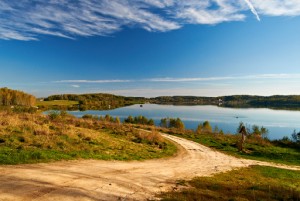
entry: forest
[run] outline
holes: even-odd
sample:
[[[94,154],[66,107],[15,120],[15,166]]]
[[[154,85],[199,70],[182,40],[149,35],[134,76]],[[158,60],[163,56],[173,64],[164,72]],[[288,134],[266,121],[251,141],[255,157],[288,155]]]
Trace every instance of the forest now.
[[[6,88],[0,88],[0,106],[34,106],[36,101],[36,98],[32,95],[25,93],[21,91],[9,89],[5,87]]]
[[[277,109],[287,109],[300,110],[300,95],[291,95],[283,96],[285,95],[263,96],[239,95],[233,95],[231,96],[208,97],[186,96],[163,96],[149,99],[149,102],[157,104],[163,104],[186,105],[217,105],[223,107],[261,107]]]
[[[225,96],[213,97],[189,96],[162,96],[153,98],[137,97],[128,97],[109,94],[101,93],[96,93],[94,94],[82,94],[78,95],[74,94],[69,94],[53,95],[48,97],[43,100],[46,101],[56,101],[61,100],[78,101],[78,105],[74,105],[67,108],[70,110],[74,109],[87,110],[104,110],[127,106],[127,105],[148,103],[157,104],[187,105],[216,105],[222,107],[245,108],[249,107],[260,108],[285,109],[296,110],[300,110],[300,95],[278,96],[280,95],[272,96],[262,96],[240,95]]]
[[[74,101],[78,101],[78,105],[74,106],[71,106],[74,108],[67,108],[69,109],[90,110],[103,110],[112,109],[120,107],[123,107],[127,105],[137,104],[144,103],[146,99],[142,97],[127,97],[110,94],[102,93],[96,93],[94,94],[79,94],[81,95],[73,94],[69,94],[53,95],[48,97],[43,100],[46,101],[65,100]]]

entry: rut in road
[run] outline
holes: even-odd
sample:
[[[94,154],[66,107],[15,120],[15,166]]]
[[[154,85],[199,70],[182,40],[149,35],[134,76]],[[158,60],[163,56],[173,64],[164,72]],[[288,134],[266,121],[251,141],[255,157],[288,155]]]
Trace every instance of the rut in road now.
[[[43,201],[52,200],[62,200],[66,201],[83,200],[140,200],[155,199],[155,194],[171,189],[175,184],[177,179],[190,179],[197,176],[208,176],[213,174],[251,165],[264,165],[296,170],[300,170],[300,166],[288,166],[250,160],[241,159],[226,155],[194,142],[188,140],[173,136],[162,134],[166,138],[173,141],[179,145],[180,152],[174,157],[165,159],[151,160],[138,162],[134,161],[129,162],[111,161],[84,160],[72,161],[62,161],[53,163],[6,166],[0,166],[0,200],[22,201],[31,200]]]

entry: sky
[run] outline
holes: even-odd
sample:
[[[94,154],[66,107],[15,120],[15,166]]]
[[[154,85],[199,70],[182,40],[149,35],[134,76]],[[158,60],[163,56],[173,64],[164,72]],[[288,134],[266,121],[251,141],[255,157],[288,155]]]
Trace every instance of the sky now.
[[[54,94],[75,93],[109,93],[128,96],[139,96],[152,97],[168,95],[214,96],[244,94],[257,95],[279,95],[300,94],[300,0],[75,0],[0,0],[0,87],[7,87],[20,90],[42,97]]]

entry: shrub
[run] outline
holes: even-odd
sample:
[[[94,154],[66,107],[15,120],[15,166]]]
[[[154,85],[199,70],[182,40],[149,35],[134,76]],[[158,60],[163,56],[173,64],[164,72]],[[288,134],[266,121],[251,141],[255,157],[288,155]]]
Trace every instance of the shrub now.
[[[174,128],[182,130],[185,128],[184,124],[181,120],[180,118],[163,118],[162,120],[161,118],[160,126],[166,128]]]
[[[52,111],[48,113],[48,116],[50,120],[54,120],[59,118],[60,115],[58,111]]]
[[[209,122],[207,121],[204,122],[199,124],[196,131],[198,134],[203,133],[212,133],[212,128]],[[217,129],[219,128],[215,129],[215,130],[219,130]]]

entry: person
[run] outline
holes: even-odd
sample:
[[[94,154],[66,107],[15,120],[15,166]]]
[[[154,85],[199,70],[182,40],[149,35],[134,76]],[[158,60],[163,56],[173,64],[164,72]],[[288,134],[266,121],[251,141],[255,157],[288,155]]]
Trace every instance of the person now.
[[[245,142],[247,136],[247,132],[245,126],[243,126],[245,125],[241,126],[239,133],[243,134],[242,135],[240,144],[239,151],[243,151],[244,146],[243,148],[243,146]]]

